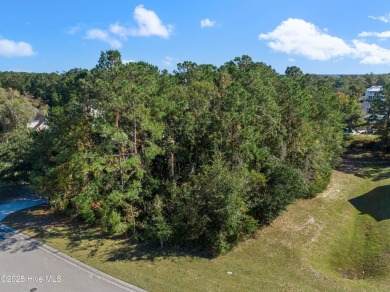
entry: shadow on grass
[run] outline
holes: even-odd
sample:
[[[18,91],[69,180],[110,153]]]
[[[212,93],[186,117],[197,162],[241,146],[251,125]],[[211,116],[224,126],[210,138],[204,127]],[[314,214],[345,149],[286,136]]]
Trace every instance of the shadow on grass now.
[[[175,262],[180,257],[188,259],[202,258],[207,259],[212,259],[212,256],[205,252],[194,251],[181,249],[172,249],[166,248],[162,249],[154,245],[148,244],[129,244],[129,246],[118,248],[117,250],[110,252],[107,261],[115,262],[116,261],[154,261],[158,259],[170,259]]]
[[[363,214],[368,214],[377,221],[380,221],[390,219],[390,184],[385,186],[380,186],[365,194],[355,198],[348,200],[352,205]]]
[[[53,239],[57,241],[61,241],[68,251],[75,252],[81,251],[89,257],[102,256],[107,262],[124,261],[139,261],[143,260],[150,261],[154,261],[158,259],[170,259],[175,260],[179,257],[194,258],[211,258],[208,254],[189,250],[179,250],[166,248],[162,249],[158,246],[150,244],[144,244],[136,243],[125,236],[114,236],[110,235],[98,228],[69,219],[66,215],[56,214],[41,206],[33,208],[29,211],[24,210],[12,214],[2,221],[7,225],[17,230],[27,230],[31,233],[35,234],[34,238],[48,242]]]
[[[5,219],[1,220],[4,225],[9,226],[16,230],[23,232],[25,230],[29,230],[34,234],[33,238],[42,239],[49,238],[50,234],[47,230],[49,220],[43,216],[38,216],[34,213],[41,210],[45,210],[45,207],[41,205],[33,207],[15,212],[9,215]],[[22,240],[16,236],[16,232],[9,231],[0,227],[0,251],[10,251],[11,253],[32,251],[42,245],[41,242],[26,240]]]
[[[342,172],[348,174],[353,174],[356,176],[363,178],[368,178],[374,181],[379,181],[384,180],[390,178],[390,163],[389,159],[378,154],[378,155],[370,151],[358,150],[350,150],[345,154],[341,163],[337,169]]]

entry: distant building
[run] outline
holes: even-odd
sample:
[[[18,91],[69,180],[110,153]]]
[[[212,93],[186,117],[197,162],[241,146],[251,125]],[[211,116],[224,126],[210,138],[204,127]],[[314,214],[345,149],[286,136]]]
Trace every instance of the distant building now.
[[[41,114],[39,114],[39,110],[36,108],[30,105],[29,105],[25,107],[26,111],[30,112],[31,111],[32,118],[27,122],[26,126],[37,131],[40,131],[48,128],[48,127],[45,122],[45,116]],[[16,118],[1,116],[0,114],[0,133],[10,131],[17,126],[17,122],[16,122],[12,120]]]
[[[47,125],[45,123],[45,118],[43,115],[39,114],[37,114],[28,124],[27,122],[27,127],[30,128],[34,129],[38,131],[45,129],[47,129]]]
[[[377,97],[383,97],[382,90],[382,86],[371,86],[371,87],[366,89],[365,96],[365,101],[371,102]]]

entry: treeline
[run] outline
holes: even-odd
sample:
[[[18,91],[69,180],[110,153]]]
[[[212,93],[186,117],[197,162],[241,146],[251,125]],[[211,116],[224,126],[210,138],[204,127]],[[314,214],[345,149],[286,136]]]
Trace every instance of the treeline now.
[[[41,99],[49,105],[57,100],[57,91],[63,76],[70,72],[58,73],[38,73],[16,72],[0,72],[0,87],[5,88],[11,88],[16,90],[23,94],[27,94],[31,95],[35,98]],[[374,85],[384,85],[390,82],[390,74],[379,74],[369,73],[371,74],[351,75],[327,75],[305,74],[318,80],[322,79],[329,83],[335,90],[351,96],[360,97],[364,95],[366,87],[367,88]],[[303,73],[295,65],[287,69],[285,74],[292,75],[296,72]]]
[[[57,87],[61,78],[61,74],[57,73],[38,73],[16,72],[0,72],[0,87],[6,89],[10,88],[18,91],[19,93],[32,96],[33,98],[42,100],[47,104],[51,104],[52,101],[56,99],[56,95]]]
[[[253,61],[249,56],[237,58],[219,67],[183,62],[172,75],[144,62],[123,64],[118,51],[102,52],[97,66],[92,70],[75,69],[54,77],[42,98],[50,105],[47,123],[49,128],[45,131],[29,132],[28,146],[18,153],[25,170],[8,168],[8,173],[13,171],[21,178],[28,178],[32,188],[50,197],[53,208],[71,216],[99,226],[114,234],[125,234],[139,241],[206,250],[216,255],[227,251],[242,239],[252,235],[261,227],[269,223],[295,199],[312,197],[327,186],[332,169],[338,162],[343,149],[343,130],[348,124],[359,121],[360,115],[357,105],[357,97],[352,94],[335,90],[334,83],[326,77],[305,75],[296,67],[287,68],[286,75],[277,74],[270,66]]]

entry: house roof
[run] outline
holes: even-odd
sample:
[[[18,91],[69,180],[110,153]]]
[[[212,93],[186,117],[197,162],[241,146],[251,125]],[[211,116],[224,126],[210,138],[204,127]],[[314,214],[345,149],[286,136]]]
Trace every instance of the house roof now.
[[[382,90],[382,86],[372,86],[368,88],[367,87],[366,91],[377,92],[378,92]]]
[[[27,125],[28,128],[38,129],[44,124],[45,118],[43,115],[39,114],[37,114]]]

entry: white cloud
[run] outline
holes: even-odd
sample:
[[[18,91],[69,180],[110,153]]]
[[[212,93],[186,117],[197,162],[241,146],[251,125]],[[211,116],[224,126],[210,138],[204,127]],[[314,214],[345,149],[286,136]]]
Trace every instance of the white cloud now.
[[[291,62],[295,62],[297,61],[293,58],[288,58],[288,61]]]
[[[78,26],[74,26],[68,29],[68,34],[73,35],[80,31],[82,28],[79,24]]]
[[[122,42],[119,40],[126,40],[130,36],[158,36],[164,38],[169,38],[173,30],[173,25],[164,25],[160,19],[154,11],[145,9],[142,5],[138,5],[134,11],[134,18],[137,23],[138,27],[127,27],[123,26],[118,23],[112,24],[109,26],[108,30],[104,30],[96,28],[87,31],[85,38],[90,39],[97,39],[103,41],[107,43],[113,48],[118,48],[122,47]]]
[[[336,58],[345,57],[360,59],[360,63],[373,65],[390,64],[390,50],[374,44],[370,44],[362,40],[353,40],[349,45],[342,39],[320,31],[314,24],[305,21],[301,19],[288,19],[275,28],[275,30],[269,33],[259,35],[259,40],[268,40],[267,45],[271,48],[276,51],[303,56],[313,60],[317,60],[324,61]],[[383,38],[390,38],[390,31],[380,33],[370,32],[363,32],[358,35],[361,37],[373,36]],[[294,59],[290,58],[289,61],[293,62]]]
[[[122,59],[122,63],[125,64],[137,62],[135,60],[131,59]]]
[[[174,58],[167,56],[166,56],[163,61],[163,62],[166,66],[171,67],[173,64]]]
[[[5,39],[1,39],[0,37],[0,56],[9,57],[24,57],[31,56],[35,54],[32,47],[29,43],[23,42],[16,42],[11,40]]]
[[[322,32],[313,24],[300,19],[294,19],[290,18],[283,22],[272,32],[265,34],[260,34],[259,37],[262,40],[269,40],[268,45],[271,48],[276,51],[305,56],[313,60],[320,60],[322,61],[337,57],[342,57],[352,53],[352,49],[341,39]]]
[[[138,24],[139,28],[133,31],[134,35],[145,36],[156,35],[165,38],[169,37],[173,29],[173,25],[164,25],[160,19],[154,11],[145,9],[142,4],[135,8],[134,17]]]
[[[173,25],[164,25],[158,16],[154,11],[145,9],[142,4],[135,8],[134,14],[134,18],[137,23],[138,28],[121,26],[121,25],[117,23],[110,26],[110,32],[119,36],[120,38],[125,39],[129,36],[158,36],[164,38],[169,38],[173,30]]]
[[[110,36],[106,31],[98,29],[91,29],[86,32],[86,34],[85,38],[88,39],[95,39],[100,40],[107,43],[113,48],[117,49],[122,47],[122,43],[118,40],[111,37]]]
[[[390,31],[378,32],[368,32],[364,31],[359,34],[360,37],[371,37],[386,38],[390,38]]]
[[[385,23],[389,23],[390,21],[390,12],[388,16],[378,16],[380,17],[369,16],[369,18],[376,20],[377,20],[381,21]]]
[[[212,20],[211,20],[208,18],[204,19],[203,18],[200,22],[200,24],[202,28],[209,27],[213,27],[216,23],[216,21]]]
[[[383,64],[390,64],[390,50],[381,47],[375,44],[368,44],[362,41],[356,40],[354,40],[353,43],[355,47],[355,53],[357,57],[361,58],[360,64],[365,64],[378,65]]]
[[[126,39],[129,34],[129,30],[124,27],[116,23],[117,24],[111,24],[109,30],[110,32],[119,36],[120,38],[125,39]]]

